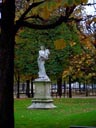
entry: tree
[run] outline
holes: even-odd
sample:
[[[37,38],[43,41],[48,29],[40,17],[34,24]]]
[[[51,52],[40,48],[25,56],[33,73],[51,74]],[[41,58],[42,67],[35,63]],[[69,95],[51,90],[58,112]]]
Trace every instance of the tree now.
[[[1,128],[5,128],[9,127],[10,128],[14,128],[14,107],[13,90],[14,68],[14,51],[15,37],[16,31],[14,23],[15,13],[15,0],[4,0],[2,4],[2,12],[1,27],[0,44],[0,126]]]
[[[13,98],[13,83],[14,67],[14,26],[15,10],[15,1],[13,0],[5,0],[3,3],[2,12],[1,29],[0,46],[0,127],[3,128],[3,127],[8,128],[6,127],[13,128],[14,126],[14,115]]]
[[[82,19],[79,23],[78,21],[78,29],[81,33],[83,37],[83,41],[85,39],[91,40],[89,41],[94,45],[92,46],[96,47],[96,17],[95,13],[96,9],[96,0],[88,2],[87,6],[85,3],[83,6],[80,7],[82,7],[81,12],[80,14],[75,17],[79,17],[77,18]],[[92,13],[89,11],[90,10],[92,9]],[[89,10],[88,10],[88,6],[89,8]],[[87,7],[87,12],[86,10]],[[77,9],[78,11],[78,8]]]
[[[61,24],[63,22],[67,23],[67,22],[72,20],[79,21],[70,17],[76,6],[82,2],[87,2],[87,0],[78,0],[80,1],[74,0],[75,1],[66,0],[66,2],[65,2],[61,0],[54,1],[56,0],[49,1],[51,0],[46,1],[42,0],[43,1],[36,0],[35,2],[33,1],[27,0],[27,8],[22,14],[19,18],[19,19],[14,22],[15,12],[15,0],[5,0],[3,1],[2,12],[1,31],[0,42],[0,127],[3,128],[8,128],[6,127],[14,128],[14,123],[13,104],[13,87],[14,61],[14,52],[15,36],[20,27],[24,26],[36,29],[47,29],[56,27],[56,26]],[[57,10],[55,9],[61,6],[62,5],[64,5],[65,15],[60,14],[58,18],[56,15],[56,20],[52,19],[53,22],[48,22],[46,24],[46,20],[48,21],[49,19],[50,14],[52,14],[53,10]],[[42,24],[35,24],[33,18],[36,18],[40,20],[38,22]],[[33,11],[33,15],[29,15],[29,13],[32,9]],[[38,5],[42,4],[42,7]],[[34,9],[35,7],[36,9],[36,10]],[[51,5],[51,9],[50,7]],[[36,14],[37,12],[37,16]],[[47,16],[46,14],[47,12]]]

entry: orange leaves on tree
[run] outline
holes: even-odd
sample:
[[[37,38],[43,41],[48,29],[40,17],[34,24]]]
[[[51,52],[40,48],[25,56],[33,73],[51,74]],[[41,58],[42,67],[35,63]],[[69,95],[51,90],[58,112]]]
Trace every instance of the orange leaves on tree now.
[[[39,16],[46,20],[49,19],[50,15],[50,12],[47,6],[43,7],[45,8],[40,8],[39,11],[40,11]]]
[[[74,3],[78,4],[83,3],[87,3],[89,1],[87,0],[74,0]]]
[[[51,13],[58,9],[60,7],[64,7],[71,6],[75,4],[77,5],[81,3],[81,1],[85,2],[88,0],[46,0],[46,2],[38,7],[37,9],[36,7],[37,12],[39,16],[46,20],[49,19]]]
[[[92,44],[96,47],[96,40],[95,40],[91,42],[93,43]]]
[[[81,0],[82,3],[87,3],[89,1],[87,0]]]
[[[66,47],[66,43],[65,43],[64,39],[59,39],[54,41],[55,48],[59,50],[60,49],[64,49]]]
[[[29,75],[27,74],[28,75],[21,74],[21,76],[20,76],[22,80],[22,81],[29,80],[32,78],[36,78],[37,76],[30,74]]]
[[[70,57],[70,62],[69,67],[64,70],[63,74],[63,78],[65,78],[70,75],[72,75],[73,80],[74,79],[78,77],[81,78],[84,76],[86,76],[86,80],[88,77],[88,79],[92,77],[90,76],[92,76],[94,72],[91,72],[93,73],[90,72],[94,70],[90,68],[90,65],[94,65],[94,60],[91,55],[84,52],[84,53],[79,54],[81,55],[76,55],[71,58]]]
[[[96,22],[96,18],[93,18],[93,21]]]
[[[63,7],[64,8],[75,5],[79,5],[82,1],[84,3],[88,1],[89,0],[45,0],[45,2],[41,4],[34,8],[33,7],[31,11],[30,9],[30,13],[29,11],[26,16],[29,17],[27,16],[31,17],[29,16],[34,16],[38,15],[42,17],[43,19],[48,20],[50,16],[50,14],[54,13],[54,10],[55,12],[58,8]],[[23,14],[25,10],[27,10],[29,6],[33,3],[33,0],[28,1],[30,2],[25,2],[23,3],[22,1],[22,8],[20,8],[20,9],[16,11],[16,16],[15,20],[18,20],[22,14]],[[40,2],[40,0],[34,0],[35,4],[37,2]]]
[[[71,40],[70,45],[72,48],[75,44],[76,46],[76,42],[72,42]]]
[[[64,7],[75,5],[79,5],[81,3],[87,3],[88,0],[62,0],[61,5],[66,6]]]
[[[51,0],[47,1],[43,4],[39,6],[39,7],[32,10],[32,13],[35,14],[37,13],[37,15],[38,15],[44,19],[44,20],[48,20],[50,17],[50,16],[52,13],[53,12],[58,8],[60,7],[61,3],[62,0],[56,0],[58,1],[54,0],[50,1]],[[34,12],[35,12],[36,13],[34,13]]]
[[[92,42],[91,37],[87,38],[82,41],[82,43],[85,47],[87,49],[94,51],[93,40]]]
[[[75,5],[76,4],[78,4],[82,1],[80,0],[74,0]]]
[[[62,77],[65,78],[68,76],[69,76],[70,72],[69,73],[69,69],[65,69],[67,70],[64,70]]]

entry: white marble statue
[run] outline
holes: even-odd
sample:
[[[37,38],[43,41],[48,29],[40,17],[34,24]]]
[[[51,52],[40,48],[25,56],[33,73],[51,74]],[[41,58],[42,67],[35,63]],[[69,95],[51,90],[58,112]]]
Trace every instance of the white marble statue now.
[[[39,47],[41,48],[39,51],[39,55],[37,60],[38,64],[39,72],[38,73],[39,79],[44,80],[49,80],[49,78],[46,73],[45,68],[45,61],[48,60],[48,57],[50,53],[49,49],[45,49],[45,47],[43,46]]]

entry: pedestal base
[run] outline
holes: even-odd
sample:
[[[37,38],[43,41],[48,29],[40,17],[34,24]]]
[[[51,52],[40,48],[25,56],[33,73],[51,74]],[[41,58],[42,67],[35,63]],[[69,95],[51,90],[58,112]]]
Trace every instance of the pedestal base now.
[[[35,99],[37,100],[33,99],[32,101],[32,105],[29,106],[28,109],[49,109],[52,108],[50,109],[55,108],[57,107],[54,105],[53,104],[53,100],[48,99],[50,100],[46,99]]]
[[[50,90],[51,82],[49,81],[40,81],[36,80],[33,82],[35,86],[35,93],[34,97],[32,101],[32,105],[29,106],[28,109],[47,109],[56,108],[56,107],[53,103],[53,101],[50,94]]]

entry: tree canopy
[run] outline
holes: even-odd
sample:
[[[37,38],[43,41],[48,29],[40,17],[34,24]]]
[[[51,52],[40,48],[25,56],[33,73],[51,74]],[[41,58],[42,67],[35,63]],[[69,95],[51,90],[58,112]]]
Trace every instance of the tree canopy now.
[[[64,1],[66,0],[50,0],[52,1],[48,0],[39,0],[35,1],[37,0],[31,1],[32,0],[26,1],[28,2],[22,1],[22,2],[17,0],[16,2],[17,8],[17,12],[18,12],[16,16],[16,25],[18,29],[20,26],[24,26],[36,29],[46,29],[53,28],[59,25],[63,22],[67,22],[73,20],[77,21],[79,20],[72,17],[71,16],[71,15],[76,7],[80,4],[83,3],[81,4],[87,3],[87,0],[71,0],[73,1],[68,0]],[[38,22],[39,24],[34,23],[34,20],[32,19],[38,19]],[[55,16],[55,21],[54,19]],[[59,12],[61,13],[58,13]]]
[[[43,44],[49,46],[47,47],[52,47],[53,52],[52,55],[51,61],[49,60],[50,65],[48,67],[53,70],[48,74],[55,74],[61,73],[61,75],[64,70],[63,76],[65,77],[66,71],[66,69],[68,74],[74,74],[72,70],[80,70],[80,68],[84,68],[84,72],[90,68],[86,68],[85,70],[86,65],[84,66],[81,65],[81,61],[79,65],[79,63],[77,60],[79,56],[83,58],[83,56],[86,52],[86,57],[88,51],[87,46],[90,50],[94,49],[90,42],[94,43],[91,41],[92,33],[88,38],[89,33],[86,35],[85,31],[87,31],[87,27],[84,31],[84,28],[81,23],[81,22],[85,21],[84,17],[85,15],[83,14],[85,5],[88,5],[87,1],[72,1],[72,3],[70,3],[70,1],[56,1],[52,0],[54,1],[41,1],[34,1],[33,4],[35,4],[35,2],[40,4],[39,7],[35,7],[29,12],[31,13],[26,13],[23,18],[24,22],[26,22],[26,27],[31,27],[34,29],[39,29],[44,31],[40,31],[36,30],[38,31],[31,30],[34,32],[32,32],[32,36],[29,34],[29,37],[28,35],[28,30],[20,37],[25,39],[25,46],[29,45],[28,47],[34,46],[36,49],[32,51],[36,53],[34,55],[37,53],[38,49],[38,45]],[[37,54],[34,59],[34,57],[33,56],[33,61],[35,58],[35,62],[32,63],[28,66],[28,64],[32,58],[28,57],[28,56],[31,56],[31,51],[30,47],[29,50],[29,55],[26,52],[27,59],[30,58],[27,63],[26,59],[27,68],[26,68],[29,73],[33,73],[29,71],[28,71],[28,67],[33,67],[34,67],[35,71],[32,71],[37,74],[36,65],[36,60]],[[32,1],[28,1],[28,3],[26,3],[26,7],[22,6],[22,14],[24,10],[23,9],[27,10],[30,5],[31,5]],[[91,17],[91,19],[87,18],[86,17],[86,21],[92,20],[90,22],[90,23],[94,22],[95,24],[95,17]],[[18,11],[19,17],[17,14],[16,23],[20,20],[20,14]],[[20,0],[18,4],[18,9],[20,5],[24,5],[24,3],[20,3]],[[79,69],[77,69],[75,65],[75,61],[77,61],[77,65]],[[83,49],[85,51],[86,48],[87,49],[86,51],[83,55]],[[60,54],[55,54],[58,53],[58,49]],[[23,64],[22,69],[25,63],[21,63]],[[24,47],[24,41],[22,44]],[[68,63],[70,67],[69,66],[67,70]],[[83,2],[82,4],[78,2]],[[42,30],[46,28],[47,30]],[[81,53],[82,55],[77,55]],[[78,76],[76,75],[76,73],[74,77]],[[87,25],[87,22],[84,24]],[[58,25],[60,26],[62,27],[58,27]],[[50,28],[52,30],[48,30]],[[85,59],[85,60],[89,62],[89,61]],[[30,33],[29,31],[30,34],[31,32],[29,29]],[[26,46],[25,51],[27,48]],[[83,31],[82,32],[82,33],[79,32]],[[37,35],[35,33],[36,31]],[[25,71],[25,69],[22,70]],[[79,74],[81,74],[80,71]],[[46,11],[46,16],[45,14]],[[59,23],[61,24],[56,24]],[[76,60],[73,59],[75,58]],[[35,63],[35,68],[34,66]]]

